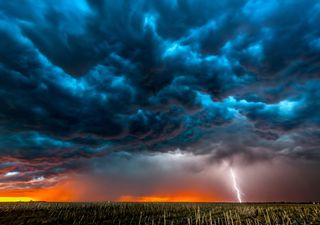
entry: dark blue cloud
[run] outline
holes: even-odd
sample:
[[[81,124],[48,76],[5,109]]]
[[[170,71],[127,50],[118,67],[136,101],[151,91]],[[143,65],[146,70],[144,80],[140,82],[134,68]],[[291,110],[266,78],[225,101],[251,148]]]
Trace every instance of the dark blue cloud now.
[[[320,7],[318,1],[263,1],[253,0],[212,2],[207,0],[195,1],[116,1],[99,1],[81,0],[76,2],[48,1],[36,4],[32,1],[15,2],[0,2],[0,142],[2,162],[9,161],[21,166],[14,169],[22,171],[27,168],[26,161],[34,162],[55,160],[61,162],[48,167],[46,174],[38,176],[50,176],[62,173],[53,172],[77,169],[76,161],[105,155],[113,151],[167,151],[178,148],[196,153],[210,153],[214,159],[227,158],[239,154],[253,161],[282,155],[286,143],[286,156],[318,160],[319,102],[320,42],[319,17]],[[265,155],[255,151],[259,147],[273,152]],[[30,170],[41,171],[42,165]]]

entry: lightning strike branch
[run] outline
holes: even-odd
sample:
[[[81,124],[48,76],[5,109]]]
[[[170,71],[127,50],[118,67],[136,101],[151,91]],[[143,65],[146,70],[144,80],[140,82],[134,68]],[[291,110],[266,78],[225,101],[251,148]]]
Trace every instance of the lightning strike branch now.
[[[232,178],[233,186],[234,190],[235,190],[238,201],[240,204],[242,201],[241,196],[241,192],[237,183],[236,177],[234,172],[232,168],[230,168],[230,173]]]

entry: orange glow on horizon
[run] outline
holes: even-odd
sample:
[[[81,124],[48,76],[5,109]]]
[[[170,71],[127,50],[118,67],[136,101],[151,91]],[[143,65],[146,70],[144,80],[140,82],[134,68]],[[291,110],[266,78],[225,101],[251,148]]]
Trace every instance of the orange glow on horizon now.
[[[120,197],[119,202],[215,202],[220,200],[215,197],[210,195],[201,194],[197,193],[183,193],[181,194],[177,193],[179,194],[169,195],[163,195],[143,196],[131,196],[129,195]]]
[[[72,193],[73,188],[68,188],[62,185],[63,186],[59,186],[46,189],[40,189],[24,191],[21,190],[17,191],[9,191],[5,194],[2,190],[0,193],[0,202],[22,202],[37,201],[60,202],[64,202],[81,201],[81,196],[78,196]],[[144,196],[134,196],[128,195],[122,196],[117,200],[120,202],[211,202],[222,201],[211,195],[208,195],[196,193],[178,193],[176,194],[167,194]],[[101,199],[103,202],[109,199]]]
[[[164,192],[165,187],[158,188],[160,190],[155,190],[153,194],[137,196],[128,194],[119,197],[97,194],[90,184],[87,184],[82,181],[70,180],[66,180],[54,186],[46,188],[11,190],[0,190],[0,202],[35,201],[60,202],[94,201],[109,201],[107,200],[123,202],[219,202],[224,200],[213,194],[205,192],[208,190],[202,190],[196,187],[188,187],[188,190],[176,190],[173,192]]]
[[[62,202],[77,201],[78,197],[79,197],[77,192],[72,184],[68,182],[63,182],[55,186],[47,188],[30,189],[10,190],[0,190],[0,202],[14,202],[25,201],[23,202],[30,201],[45,201]]]
[[[0,202],[24,202],[35,201],[35,199],[28,197],[0,197]]]

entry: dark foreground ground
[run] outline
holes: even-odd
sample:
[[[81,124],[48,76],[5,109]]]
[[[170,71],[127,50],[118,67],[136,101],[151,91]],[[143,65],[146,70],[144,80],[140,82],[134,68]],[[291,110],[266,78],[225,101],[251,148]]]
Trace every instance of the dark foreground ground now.
[[[0,225],[18,225],[26,224],[30,225],[45,224],[77,224],[88,225],[99,224],[132,225],[137,224],[144,225],[149,224],[156,225],[187,225],[194,224],[198,225],[225,224],[231,225],[244,224],[284,224],[288,225],[293,224],[320,224],[320,204],[252,204],[188,203],[54,203],[32,202],[30,203],[0,203]]]

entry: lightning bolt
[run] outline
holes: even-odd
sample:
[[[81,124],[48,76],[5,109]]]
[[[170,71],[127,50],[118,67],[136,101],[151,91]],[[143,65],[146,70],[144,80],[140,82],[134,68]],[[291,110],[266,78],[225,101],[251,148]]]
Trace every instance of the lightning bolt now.
[[[242,203],[241,194],[241,192],[239,186],[238,186],[235,174],[232,168],[230,168],[230,173],[232,178],[233,186],[233,187],[236,193],[237,198],[239,203]]]

